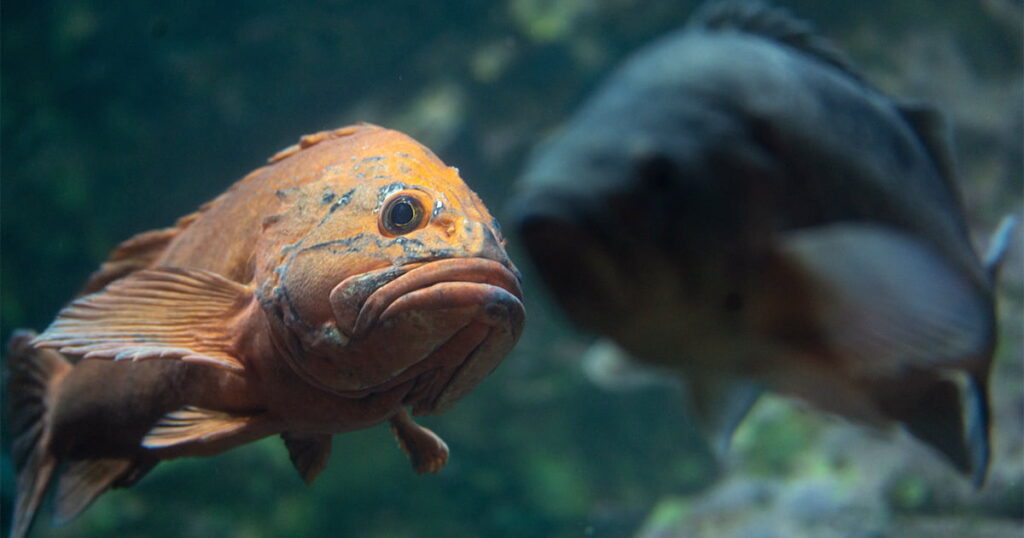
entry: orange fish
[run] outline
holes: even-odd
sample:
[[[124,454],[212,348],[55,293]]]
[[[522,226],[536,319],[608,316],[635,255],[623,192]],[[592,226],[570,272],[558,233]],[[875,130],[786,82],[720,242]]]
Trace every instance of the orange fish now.
[[[444,411],[488,375],[519,339],[525,318],[519,274],[507,256],[497,223],[476,195],[428,149],[401,133],[366,124],[306,136],[173,227],[142,233],[121,244],[86,284],[82,296],[68,305],[41,335],[18,330],[9,342],[10,394],[18,486],[12,537],[25,535],[54,474],[58,475],[54,519],[67,522],[109,488],[131,486],[161,460],[185,456],[206,456],[280,433],[301,476],[309,483],[326,466],[333,434],[366,428],[388,420],[417,472],[435,472],[446,464],[448,448],[436,434],[414,423],[407,412],[426,414]]]

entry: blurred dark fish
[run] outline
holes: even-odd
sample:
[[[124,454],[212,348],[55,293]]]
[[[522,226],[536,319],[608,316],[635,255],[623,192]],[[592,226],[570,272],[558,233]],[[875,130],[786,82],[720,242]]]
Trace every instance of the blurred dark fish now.
[[[989,412],[986,390],[996,334],[992,283],[1009,227],[996,242],[988,268],[979,261],[968,238],[941,116],[925,106],[896,101],[865,82],[833,47],[784,12],[753,3],[728,2],[708,5],[684,29],[658,40],[633,56],[598,89],[554,139],[543,145],[526,168],[512,212],[518,232],[550,292],[578,325],[602,334],[642,363],[679,370],[688,381],[698,418],[724,443],[764,388],[799,397],[823,409],[876,426],[896,422],[946,456],[956,468],[982,483],[988,462]]]
[[[401,133],[366,124],[307,136],[174,227],[141,234],[121,244],[86,284],[83,296],[67,306],[41,335],[19,330],[9,341],[9,395],[18,490],[11,536],[24,536],[53,475],[57,477],[55,516],[59,522],[73,518],[108,488],[131,486],[161,460],[186,456],[206,456],[280,433],[301,476],[309,483],[327,465],[332,435],[389,422],[417,472],[435,472],[447,463],[448,449],[442,440],[408,415],[443,412],[490,373],[519,338],[524,320],[518,274],[506,255],[496,224],[478,197],[428,149]]]

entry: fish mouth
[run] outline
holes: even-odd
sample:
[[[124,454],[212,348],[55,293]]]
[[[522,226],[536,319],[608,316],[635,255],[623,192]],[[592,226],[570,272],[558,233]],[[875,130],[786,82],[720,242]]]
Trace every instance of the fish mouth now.
[[[346,368],[359,370],[355,394],[386,391],[414,380],[402,403],[412,406],[414,414],[439,413],[464,395],[492,371],[520,337],[525,318],[519,275],[504,264],[487,258],[448,258],[418,262],[346,278],[331,291],[330,302],[338,328],[348,335],[354,363]]]

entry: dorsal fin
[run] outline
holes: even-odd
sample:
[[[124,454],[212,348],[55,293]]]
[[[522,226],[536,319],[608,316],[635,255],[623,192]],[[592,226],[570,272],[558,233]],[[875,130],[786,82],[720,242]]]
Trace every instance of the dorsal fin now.
[[[688,27],[716,31],[731,30],[760,36],[793,48],[815,57],[824,62],[837,68],[857,80],[863,82],[863,77],[851,64],[844,54],[829,41],[817,33],[811,24],[790,14],[787,10],[755,0],[723,0],[707,2],[697,10],[688,23]]]
[[[931,157],[940,176],[953,196],[959,198],[959,188],[956,183],[956,168],[955,159],[952,152],[952,139],[950,127],[945,117],[939,110],[928,104],[916,101],[904,100],[898,100],[896,104],[899,112],[915,134]]]

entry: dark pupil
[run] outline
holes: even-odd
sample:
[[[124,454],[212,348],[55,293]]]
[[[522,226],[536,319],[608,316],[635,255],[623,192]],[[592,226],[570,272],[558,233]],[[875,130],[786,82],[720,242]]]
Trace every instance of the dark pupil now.
[[[390,213],[390,217],[393,224],[398,227],[403,227],[409,224],[413,219],[415,215],[415,209],[409,201],[405,200],[400,200],[393,205]]]

